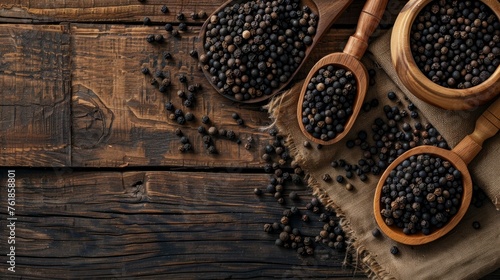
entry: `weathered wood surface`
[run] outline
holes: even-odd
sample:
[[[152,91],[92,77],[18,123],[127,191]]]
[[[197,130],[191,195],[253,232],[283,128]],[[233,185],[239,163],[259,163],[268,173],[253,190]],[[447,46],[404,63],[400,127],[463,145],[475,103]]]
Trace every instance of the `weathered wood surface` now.
[[[177,15],[182,12],[186,18],[184,22],[195,25],[203,24],[203,19],[192,20],[191,13],[197,13],[204,11],[209,14],[216,10],[224,1],[174,0],[170,1],[148,0],[142,3],[136,0],[103,0],[99,1],[91,0],[70,1],[60,0],[42,0],[38,1],[18,0],[3,0],[0,4],[0,22],[37,23],[68,22],[113,22],[142,23],[144,17],[149,17],[154,24],[163,24],[167,22],[178,22]],[[338,20],[336,24],[349,25],[355,24],[365,1],[355,0]],[[382,24],[388,24],[394,22],[395,16],[404,4],[404,1],[390,1],[386,14],[382,20]],[[166,4],[169,10],[166,14],[162,13],[161,8]]]
[[[197,67],[197,61],[187,54],[197,46],[198,27],[193,27],[176,39],[159,27],[153,27],[95,24],[50,25],[22,25],[5,24],[0,29],[1,50],[2,106],[2,148],[0,158],[4,166],[83,166],[104,167],[169,165],[173,166],[220,167],[261,167],[260,155],[264,144],[268,144],[269,136],[260,129],[271,123],[266,112],[259,106],[240,106],[219,95],[213,90]],[[249,135],[255,139],[254,147],[248,150],[232,141],[221,139],[215,141],[219,155],[208,155],[203,147],[201,136],[197,131],[201,117],[206,114],[211,118],[211,125],[233,130],[244,141]],[[324,54],[342,49],[345,40],[353,31],[349,29],[333,29],[323,39],[297,79],[303,78],[311,66]],[[179,73],[187,74],[189,83],[201,83],[202,89],[192,110],[182,106],[182,100],[176,96],[177,90],[186,88],[176,79]],[[172,77],[172,85],[167,93],[160,93],[156,87],[150,84],[151,76],[143,76],[140,71],[145,66],[166,71]],[[170,99],[177,107],[194,112],[197,120],[182,126],[169,119],[163,104]],[[182,154],[178,152],[179,142],[173,131],[179,126],[190,139],[194,148],[194,152]],[[151,33],[165,34],[166,42],[162,44],[148,44],[144,38]],[[246,121],[243,127],[238,126],[231,117],[232,112],[237,112]],[[166,62],[162,57],[163,51],[170,51],[174,58]]]
[[[270,141],[266,133],[259,130],[271,123],[266,112],[259,110],[260,106],[247,106],[236,104],[218,94],[210,85],[199,69],[197,60],[188,55],[189,51],[198,47],[197,26],[182,34],[180,38],[175,38],[160,28],[113,25],[98,25],[76,24],[71,26],[72,42],[72,81],[73,87],[72,110],[78,112],[73,114],[72,165],[107,167],[144,165],[211,166],[260,167],[263,163],[260,159],[263,145]],[[244,144],[238,145],[233,141],[214,138],[219,155],[209,155],[203,146],[202,135],[197,132],[197,128],[202,124],[200,120],[203,115],[208,115],[211,121],[207,128],[211,125],[235,131]],[[350,34],[348,30],[332,31],[321,46],[304,69],[308,69],[321,55],[339,47]],[[191,108],[184,107],[182,99],[177,96],[177,90],[186,90],[186,86],[178,81],[179,74],[188,76],[188,84],[199,83],[203,87],[197,94],[195,105]],[[164,109],[164,104],[167,100],[185,112],[192,111],[196,117],[195,121],[180,125],[168,118],[169,112]],[[166,93],[161,93],[156,86],[150,84],[153,75],[144,75],[140,72],[142,67],[148,67],[152,73],[160,69],[171,78],[172,84]],[[187,153],[178,152],[179,138],[174,132],[178,126],[191,141],[194,151]],[[167,40],[162,44],[148,44],[144,38],[149,34],[163,34]],[[244,149],[245,139],[250,136],[255,139],[254,147],[249,150]],[[236,111],[245,122],[243,127],[238,126],[231,116]],[[95,121],[89,118],[89,113],[99,108],[99,116]],[[172,52],[173,60],[166,60],[161,56],[164,51]],[[88,107],[89,102],[101,105]],[[88,127],[92,127],[91,132],[97,133],[89,133]],[[109,119],[108,124],[102,119]]]
[[[265,233],[262,226],[266,223],[278,221],[284,208],[269,193],[257,198],[253,193],[253,187],[265,187],[270,175],[260,174],[232,174],[212,172],[109,172],[75,171],[64,168],[39,170],[17,169],[16,174],[16,272],[3,275],[26,279],[33,277],[56,279],[107,278],[150,276],[177,279],[281,278],[290,277],[315,279],[329,277],[363,277],[363,273],[350,266],[341,267],[345,254],[318,245],[314,257],[300,257],[293,250],[276,247],[274,241],[278,235]],[[292,225],[302,230],[303,234],[311,236],[318,235],[322,225],[317,215],[304,209],[304,205],[310,198],[310,191],[304,186],[296,186],[290,183],[286,188],[286,193],[293,190],[299,192],[301,202],[288,202],[288,206],[297,205],[303,213],[311,214],[311,222],[307,224],[299,221]],[[5,229],[7,201],[3,195],[0,201],[0,225]],[[0,169],[0,185],[2,190],[6,190],[7,170]],[[7,252],[7,242],[0,242],[0,252]]]
[[[71,88],[70,71],[70,38],[68,26],[64,25],[46,25],[42,26],[28,25],[0,24],[0,165],[7,166],[13,165],[34,166],[70,166],[70,93]]]

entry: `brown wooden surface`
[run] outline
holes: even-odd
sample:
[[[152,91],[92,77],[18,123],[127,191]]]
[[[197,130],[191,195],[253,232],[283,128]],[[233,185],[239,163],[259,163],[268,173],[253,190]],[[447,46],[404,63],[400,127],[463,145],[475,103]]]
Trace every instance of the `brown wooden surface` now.
[[[217,8],[220,1],[147,0],[143,5],[135,0],[108,0],[52,1],[2,0],[0,7],[0,166],[16,170],[17,188],[17,274],[6,274],[3,265],[0,275],[3,279],[112,278],[137,276],[155,278],[166,275],[170,278],[353,278],[364,278],[364,274],[350,266],[342,266],[344,254],[319,246],[314,256],[303,258],[293,251],[274,247],[275,236],[263,232],[263,223],[278,221],[284,208],[267,194],[259,199],[252,192],[255,187],[265,188],[270,176],[260,172],[262,148],[272,139],[262,128],[272,123],[261,106],[239,106],[215,93],[197,68],[197,62],[187,54],[196,46],[198,31],[203,21],[189,18],[190,13],[204,10],[209,14]],[[174,76],[185,72],[190,83],[200,83],[203,89],[198,93],[197,103],[192,110],[197,120],[181,127],[193,144],[194,152],[181,154],[176,150],[180,142],[173,132],[179,125],[168,119],[162,104],[169,99],[185,111],[175,93],[182,87]],[[364,1],[355,0],[320,42],[296,80],[304,78],[315,62],[328,53],[342,50],[353,31]],[[228,140],[215,139],[220,155],[208,155],[203,149],[200,136],[196,130],[203,114],[209,115],[213,125],[234,130],[243,141],[250,135],[256,140],[250,151]],[[162,95],[139,70],[144,66],[163,68],[173,77],[170,91]],[[179,23],[175,17],[181,11],[187,16],[188,30],[178,39],[172,39],[162,27],[166,22]],[[389,28],[405,1],[390,1],[375,36]],[[6,229],[6,169],[0,169],[0,227]],[[311,195],[307,187],[290,185],[286,191],[297,190],[303,199],[296,205],[302,208]],[[297,224],[307,235],[316,235],[322,224],[315,220],[308,224]],[[162,45],[145,43],[146,34],[164,34],[168,40]],[[245,126],[239,128],[230,117],[236,111],[245,121]],[[166,50],[173,54],[174,60],[167,62],[162,60],[161,53]],[[148,15],[154,26],[142,26],[142,19]],[[162,15],[160,8],[166,3],[171,11]],[[5,254],[7,242],[0,242],[0,253]],[[490,278],[500,275],[498,270]]]
[[[15,174],[18,179],[16,209],[18,216],[16,235],[16,273],[3,275],[21,277],[38,277],[54,279],[89,278],[99,277],[108,278],[148,276],[181,279],[275,278],[294,277],[312,278],[364,276],[361,272],[355,273],[353,266],[342,266],[345,255],[317,245],[316,256],[300,258],[295,251],[273,246],[277,235],[263,232],[263,224],[279,220],[283,209],[270,194],[258,197],[253,194],[254,186],[266,186],[270,175],[260,174],[235,174],[231,176],[223,176],[216,172],[171,172],[165,171],[149,172],[108,172],[76,171],[69,169],[50,169],[37,171],[18,169]],[[311,222],[306,225],[300,221],[293,225],[308,235],[318,235],[323,225],[318,220],[318,215],[304,209],[304,202],[311,198],[309,190],[304,186],[289,184],[287,191],[297,191],[303,200],[297,204],[303,213],[311,214]],[[5,191],[7,170],[1,169],[0,184]],[[6,252],[7,242],[0,242],[0,252]],[[2,212],[0,225],[5,228],[6,215]],[[6,199],[1,199],[0,204],[1,209],[7,209]]]

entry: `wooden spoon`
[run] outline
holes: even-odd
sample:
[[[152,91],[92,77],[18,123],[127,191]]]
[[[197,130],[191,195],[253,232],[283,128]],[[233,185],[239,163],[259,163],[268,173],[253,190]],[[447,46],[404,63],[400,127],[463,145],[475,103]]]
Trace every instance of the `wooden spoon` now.
[[[500,127],[500,100],[498,97],[495,102],[480,116],[476,122],[475,131],[471,134],[466,136],[454,149],[448,150],[432,146],[422,146],[416,147],[404,153],[391,163],[381,177],[375,190],[374,205],[374,215],[377,223],[381,229],[387,236],[396,241],[404,244],[413,245],[421,245],[435,240],[443,236],[455,227],[465,214],[469,206],[471,200],[473,187],[471,177],[469,172],[467,166],[482,148],[483,142],[496,134]],[[411,156],[420,154],[429,154],[437,156],[452,163],[456,169],[461,172],[463,181],[463,193],[460,208],[454,216],[441,228],[436,230],[429,235],[425,235],[421,233],[407,235],[402,232],[402,229],[395,226],[388,226],[385,222],[380,212],[383,207],[381,201],[382,188],[390,172],[398,165]]]
[[[311,45],[306,48],[305,55],[301,63],[287,81],[274,90],[273,90],[271,94],[245,100],[237,100],[232,96],[221,92],[217,86],[213,84],[211,79],[212,75],[205,69],[202,69],[205,76],[218,93],[231,100],[242,103],[257,103],[268,99],[275,95],[286,87],[289,83],[292,80],[309,56],[315,45],[319,42],[322,37],[329,29],[333,23],[342,13],[353,0],[301,0],[300,5],[302,6],[307,5],[318,17],[316,31]],[[249,0],[229,0],[221,6],[210,16],[208,18],[203,25],[200,32],[201,43],[200,54],[205,52],[203,45],[205,42],[205,37],[207,30],[207,26],[210,21],[210,17],[217,14],[228,6],[238,3],[242,3],[249,2]]]
[[[306,137],[313,142],[324,145],[331,145],[341,140],[350,130],[362,106],[368,85],[368,74],[366,69],[360,61],[368,46],[368,40],[378,25],[387,5],[388,0],[368,0],[365,4],[359,18],[355,34],[350,37],[342,53],[333,53],[326,56],[319,60],[313,67],[306,78],[302,89],[297,108],[297,116],[300,128]],[[357,93],[353,107],[353,112],[344,126],[344,131],[340,133],[334,138],[326,141],[313,137],[305,128],[302,122],[302,105],[307,88],[308,83],[318,70],[331,64],[336,68],[341,68],[352,71],[356,79],[357,89]]]

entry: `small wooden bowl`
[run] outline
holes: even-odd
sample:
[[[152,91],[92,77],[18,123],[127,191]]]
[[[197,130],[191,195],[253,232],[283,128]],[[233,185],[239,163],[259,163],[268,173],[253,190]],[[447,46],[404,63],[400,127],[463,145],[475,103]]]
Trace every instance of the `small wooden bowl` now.
[[[395,21],[391,37],[391,54],[392,62],[396,70],[397,75],[406,88],[414,95],[426,102],[444,109],[453,110],[466,110],[474,108],[485,103],[495,97],[500,93],[500,67],[484,82],[476,86],[465,89],[454,89],[441,86],[433,82],[423,74],[414,61],[410,45],[411,27],[415,19],[423,8],[433,0],[411,0],[405,5]],[[496,16],[500,19],[500,5],[498,0],[480,0],[484,3],[491,9]]]
[[[381,230],[390,238],[400,243],[410,245],[420,245],[428,243],[442,237],[454,228],[464,216],[470,204],[472,193],[472,182],[470,174],[468,170],[467,165],[461,157],[452,151],[432,146],[419,146],[404,153],[400,156],[386,169],[377,185],[374,198],[374,215],[377,223]],[[460,207],[457,212],[442,228],[436,229],[427,236],[422,233],[418,233],[409,235],[403,233],[402,229],[396,226],[388,226],[385,222],[381,212],[383,205],[381,201],[382,188],[390,172],[398,165],[411,156],[421,154],[427,154],[434,155],[451,162],[455,168],[462,173],[463,190]]]

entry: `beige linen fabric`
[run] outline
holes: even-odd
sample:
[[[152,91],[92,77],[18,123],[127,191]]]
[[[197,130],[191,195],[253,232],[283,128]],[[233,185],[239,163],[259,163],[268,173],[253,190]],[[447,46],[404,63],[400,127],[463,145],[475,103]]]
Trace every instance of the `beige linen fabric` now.
[[[385,97],[388,91],[395,91],[405,105],[409,102],[404,99],[405,94],[418,106],[421,116],[421,122],[425,124],[429,120],[453,147],[462,137],[472,131],[473,124],[479,110],[460,114],[445,112],[425,104],[401,90],[384,71],[378,70],[376,77],[376,84],[370,87],[365,100],[368,101],[377,97],[381,103],[379,107],[368,112],[361,112],[352,129],[345,139],[331,146],[305,148],[302,143],[307,140],[300,130],[296,116],[298,96],[302,81],[270,102],[269,111],[280,132],[287,134],[287,144],[296,160],[307,173],[310,185],[316,194],[323,198],[323,202],[334,208],[341,219],[345,230],[353,240],[352,248],[369,276],[378,279],[476,279],[489,273],[500,267],[500,212],[496,211],[494,205],[487,200],[484,206],[478,209],[472,205],[458,226],[444,237],[426,245],[414,246],[399,244],[385,236],[374,238],[370,232],[377,226],[373,214],[373,199],[375,189],[379,176],[369,175],[367,181],[361,182],[356,175],[348,181],[354,185],[354,190],[347,191],[344,184],[340,184],[333,180],[326,182],[321,179],[324,174],[329,174],[332,178],[345,174],[343,170],[331,168],[330,162],[335,159],[345,159],[353,164],[362,157],[359,149],[347,149],[344,142],[353,138],[361,128],[369,132],[374,119],[383,115],[381,107],[385,104],[395,105]],[[498,164],[494,161],[498,156],[498,138],[493,146],[491,140],[473,164],[471,172],[485,190],[494,197],[498,196],[498,181],[499,175]],[[388,54],[387,44],[377,49],[371,50],[378,55]],[[395,256],[390,253],[390,247],[397,244],[401,254]],[[368,69],[378,67],[371,59],[363,59]],[[478,221],[482,224],[479,230],[472,229],[472,221]],[[384,62],[377,60],[380,65],[385,66]],[[378,40],[387,40],[388,37],[382,37]],[[459,118],[454,122],[449,118]]]
[[[391,30],[372,43],[368,50],[372,53],[371,58],[379,64],[392,80],[399,88],[424,114],[445,138],[450,146],[453,147],[458,143],[468,134],[472,133],[474,129],[476,119],[486,108],[488,104],[476,108],[468,111],[457,111],[445,110],[426,103],[416,97],[403,85],[399,79],[395,69],[392,64],[390,54],[390,42]],[[500,165],[498,161],[500,158],[500,136],[498,135],[484,142],[483,149],[469,165],[469,168],[474,179],[483,189],[499,210],[500,206]]]

